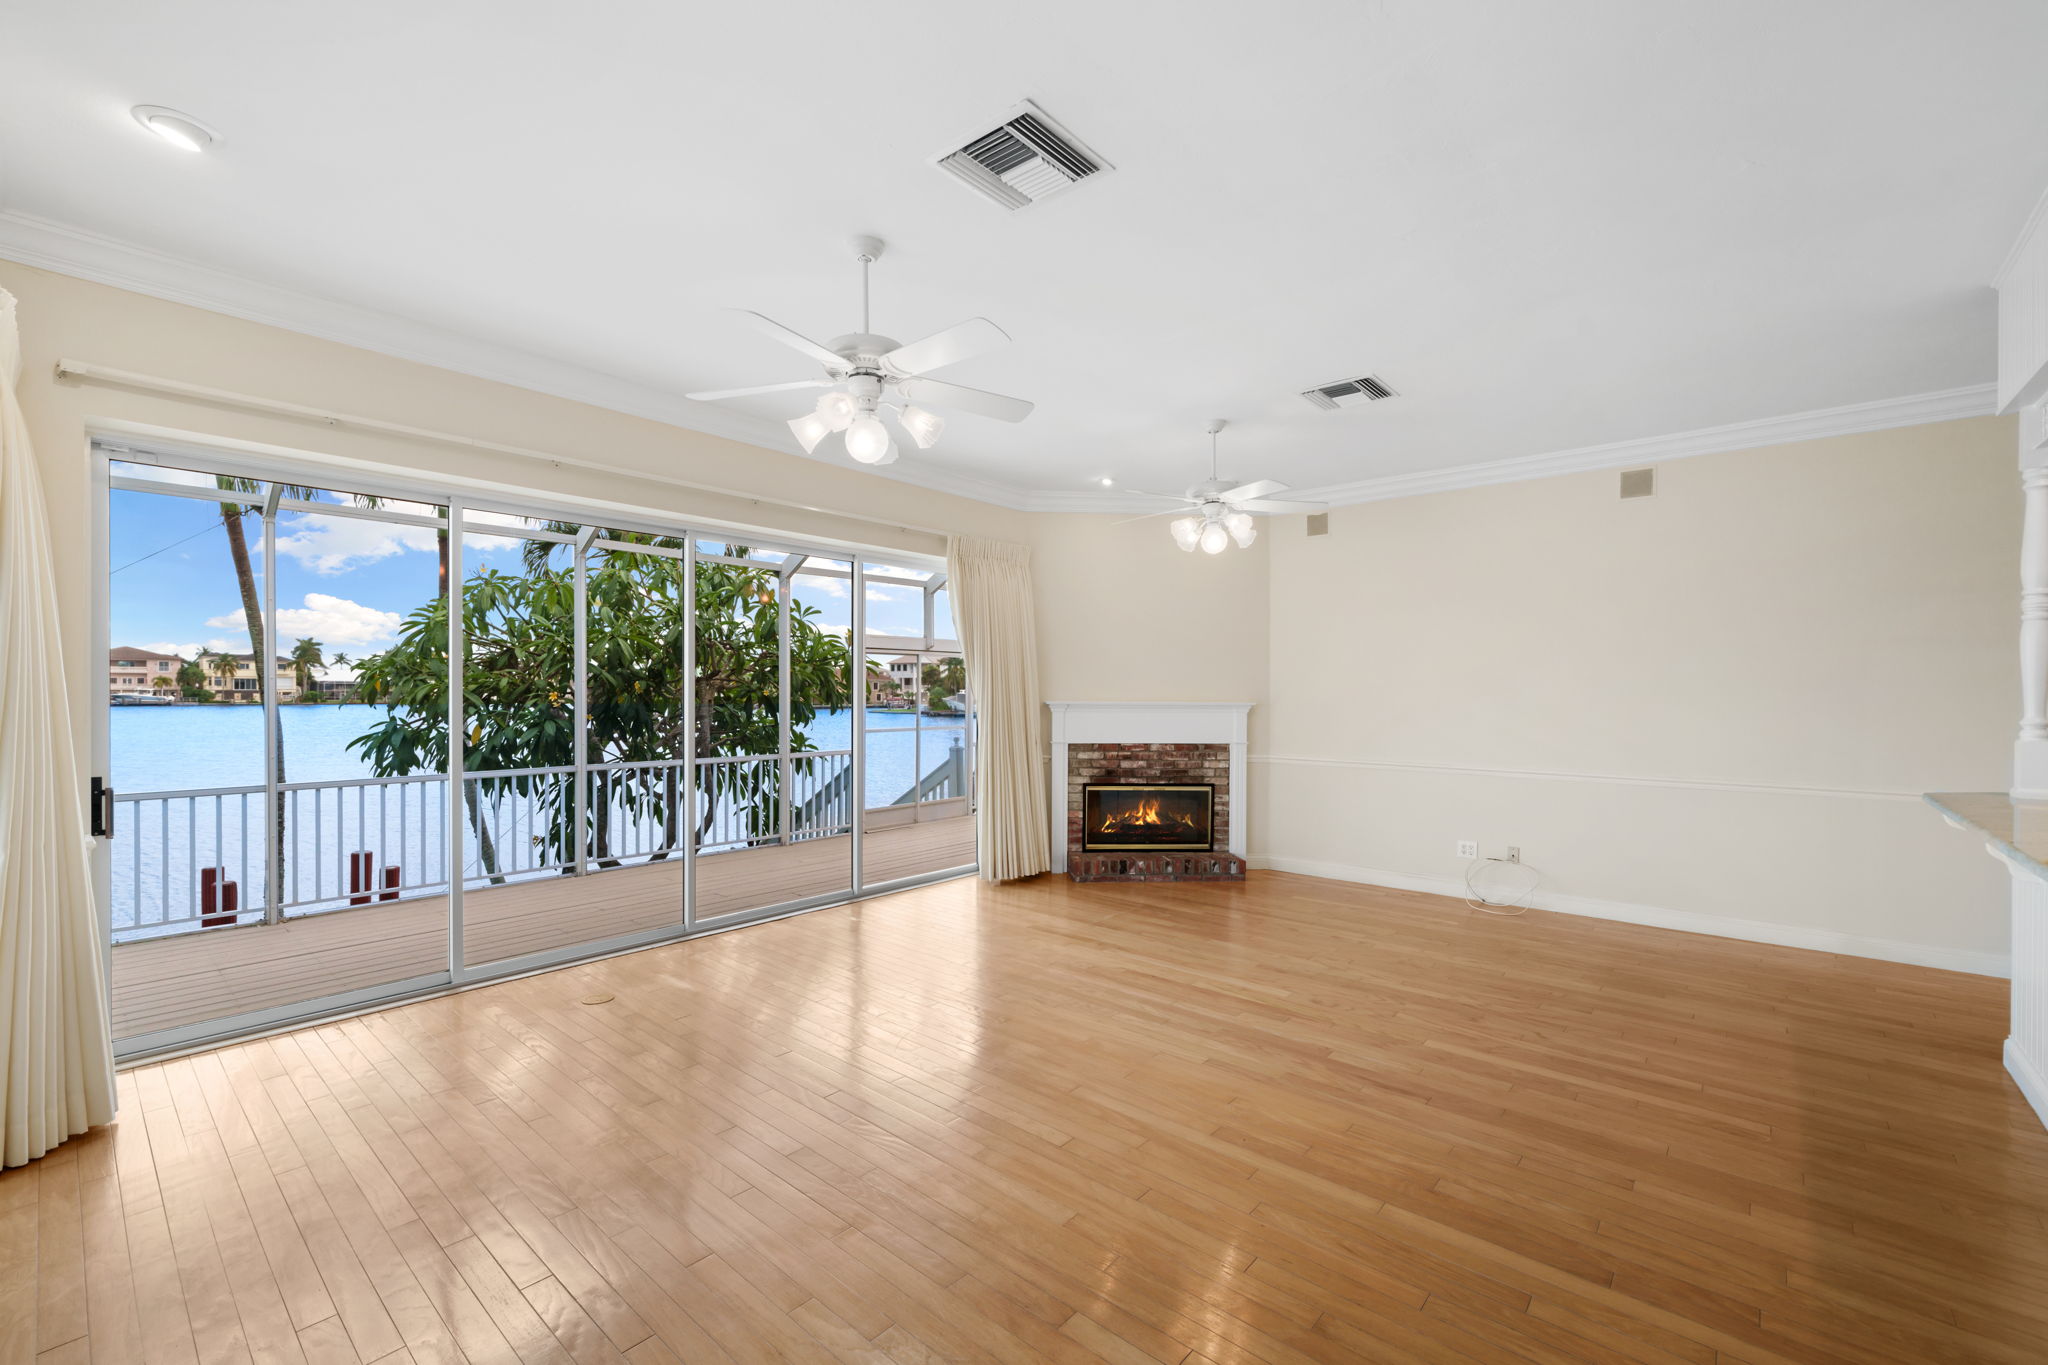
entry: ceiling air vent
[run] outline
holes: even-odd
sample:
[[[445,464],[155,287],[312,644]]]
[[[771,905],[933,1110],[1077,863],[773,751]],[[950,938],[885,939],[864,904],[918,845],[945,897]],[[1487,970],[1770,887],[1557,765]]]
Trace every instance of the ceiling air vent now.
[[[1364,376],[1334,382],[1303,391],[1301,396],[1318,408],[1332,410],[1378,401],[1398,396],[1394,390],[1376,376]]]
[[[934,163],[989,200],[1012,212],[1042,200],[1080,181],[1112,168],[1028,100],[1013,108],[1005,122],[968,140],[963,146],[934,156]]]

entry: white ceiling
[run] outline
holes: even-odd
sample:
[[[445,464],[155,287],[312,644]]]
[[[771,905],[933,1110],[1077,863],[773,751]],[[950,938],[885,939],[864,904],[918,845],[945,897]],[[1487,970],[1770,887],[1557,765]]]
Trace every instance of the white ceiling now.
[[[957,414],[938,450],[908,453],[892,474],[1061,494],[1109,475],[1128,485],[1179,488],[1205,472],[1204,417],[1229,416],[1224,471],[1314,489],[1982,384],[1994,377],[1992,275],[2048,178],[2048,7],[2037,0],[1659,0],[1378,0],[980,5],[370,2],[283,6],[271,0],[71,1],[13,8],[0,101],[0,211],[36,218],[625,381],[686,425],[758,433],[780,447],[804,395],[736,403],[743,420],[674,400],[682,391],[806,377],[806,363],[717,312],[748,306],[821,339],[856,328],[859,281],[843,239],[864,230],[891,243],[876,273],[875,328],[905,340],[982,313],[1016,340],[944,376],[1039,402],[1021,427]],[[1029,96],[1117,166],[1115,173],[1012,216],[978,200],[927,162]],[[225,137],[206,157],[175,154],[136,128],[126,110],[145,101],[190,111]],[[1372,371],[1404,395],[1368,409],[1319,413],[1295,395],[1308,385]]]

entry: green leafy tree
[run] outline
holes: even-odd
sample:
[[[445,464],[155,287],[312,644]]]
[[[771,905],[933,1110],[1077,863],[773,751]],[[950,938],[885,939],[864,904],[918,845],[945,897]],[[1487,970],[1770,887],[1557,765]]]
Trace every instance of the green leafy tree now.
[[[586,574],[587,754],[592,765],[633,765],[596,773],[583,836],[589,856],[601,866],[615,862],[609,825],[613,807],[662,824],[665,849],[679,847],[683,799],[679,758],[694,719],[699,757],[774,754],[778,748],[777,572],[773,567],[699,563],[696,574],[696,675],[683,671],[688,606],[686,565],[670,556],[591,550]],[[549,541],[529,541],[523,574],[481,568],[463,582],[465,770],[493,775],[469,780],[464,798],[485,874],[499,881],[501,862],[485,807],[507,796],[534,805],[536,863],[574,865],[577,835],[571,777],[530,771],[571,766],[575,758],[574,644],[576,601],[573,558]],[[387,704],[386,718],[351,744],[378,775],[395,776],[447,768],[447,602],[439,597],[408,616],[393,647],[358,661],[358,698]],[[793,605],[790,618],[792,747],[812,748],[802,732],[819,709],[848,705],[848,641],[818,625],[814,609]],[[746,809],[751,835],[763,839],[779,828],[778,793],[760,777],[769,765],[717,764],[705,769],[702,836],[719,798]],[[682,549],[678,540],[607,530],[607,540]]]
[[[928,708],[934,711],[949,712],[953,709],[947,699],[964,691],[966,686],[964,662],[961,658],[950,656],[934,662],[926,662],[921,667],[921,680]]]
[[[199,659],[182,661],[175,674],[177,685],[183,697],[188,700],[201,701],[210,699],[211,694],[206,687],[207,671]]]

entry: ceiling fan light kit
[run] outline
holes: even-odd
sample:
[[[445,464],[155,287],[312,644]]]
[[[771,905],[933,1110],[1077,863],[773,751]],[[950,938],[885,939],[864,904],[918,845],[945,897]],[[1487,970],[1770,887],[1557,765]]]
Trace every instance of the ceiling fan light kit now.
[[[906,345],[870,331],[869,268],[885,249],[877,237],[856,237],[853,243],[862,271],[862,329],[821,344],[758,313],[735,309],[751,326],[823,366],[826,377],[686,395],[697,401],[714,401],[796,389],[826,389],[811,412],[788,421],[789,428],[806,454],[812,454],[828,435],[841,434],[848,458],[867,465],[891,464],[900,454],[883,416],[890,416],[919,449],[932,448],[946,428],[944,419],[921,404],[952,407],[1009,422],[1022,421],[1034,408],[1030,402],[926,377],[928,373],[1008,342],[1010,337],[986,318],[973,318]]]
[[[1254,513],[1314,513],[1324,509],[1325,503],[1277,501],[1267,495],[1285,491],[1285,486],[1271,479],[1235,485],[1217,476],[1217,436],[1227,425],[1226,419],[1214,418],[1205,427],[1211,441],[1212,467],[1211,478],[1180,495],[1149,493],[1142,496],[1161,497],[1184,505],[1192,511],[1169,522],[1169,531],[1179,548],[1187,552],[1201,551],[1211,555],[1222,554],[1233,541],[1241,548],[1249,548],[1258,537]],[[1176,508],[1148,516],[1169,515]]]

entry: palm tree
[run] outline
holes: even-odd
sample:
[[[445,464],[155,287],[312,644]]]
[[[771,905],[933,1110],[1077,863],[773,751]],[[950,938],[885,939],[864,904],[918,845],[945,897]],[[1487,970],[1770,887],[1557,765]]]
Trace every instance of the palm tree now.
[[[177,685],[171,675],[159,674],[151,679],[152,690],[159,693],[167,692]]]
[[[956,656],[947,656],[935,662],[924,662],[921,667],[921,679],[926,696],[927,710],[951,712],[947,698],[964,691],[966,684],[963,660]]]
[[[314,685],[313,671],[324,666],[323,647],[316,639],[300,638],[296,642],[289,658],[301,700],[307,700],[313,695]]]
[[[212,677],[220,684],[219,691],[228,692],[231,700],[233,680],[239,668],[239,660],[234,654],[217,650],[208,650],[201,653],[199,661],[205,674]]]
[[[260,680],[269,670],[266,624],[257,590],[242,518],[260,510],[248,502],[223,500],[218,504],[241,597],[245,624],[251,641],[251,658]],[[286,843],[284,806],[281,800],[276,803],[271,833],[271,864],[282,886]],[[253,479],[224,475],[215,477],[217,486],[223,492],[262,496],[272,487]],[[273,743],[275,780],[281,785],[286,779],[286,763],[280,714]],[[275,486],[281,496],[299,500],[313,500],[319,490],[288,484]]]

